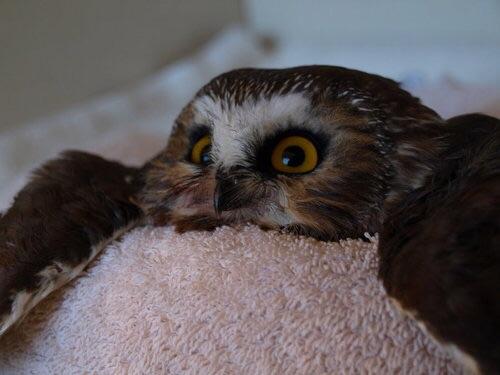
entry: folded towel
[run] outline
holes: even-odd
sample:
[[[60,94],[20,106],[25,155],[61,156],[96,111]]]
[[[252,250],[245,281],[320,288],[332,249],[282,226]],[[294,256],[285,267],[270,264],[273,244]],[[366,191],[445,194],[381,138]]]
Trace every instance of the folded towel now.
[[[175,233],[172,228],[138,228],[107,248],[84,275],[40,304],[23,323],[0,340],[0,373],[68,374],[72,373],[129,374],[320,374],[365,373],[439,374],[461,373],[460,367],[410,320],[401,316],[387,298],[377,276],[376,239],[343,241],[339,243],[326,243],[248,226],[239,228],[222,227],[213,232]]]

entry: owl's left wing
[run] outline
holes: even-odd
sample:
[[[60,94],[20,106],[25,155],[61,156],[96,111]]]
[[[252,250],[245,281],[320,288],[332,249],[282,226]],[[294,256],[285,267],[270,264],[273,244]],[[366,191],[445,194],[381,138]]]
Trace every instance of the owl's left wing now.
[[[408,194],[401,204],[389,211],[381,233],[379,245],[380,263],[379,274],[388,293],[404,311],[421,323],[436,339],[447,347],[475,372],[490,374],[500,374],[500,137],[500,120],[479,114],[459,116],[448,121],[446,130],[449,147],[444,153],[435,174],[429,178],[426,185]]]

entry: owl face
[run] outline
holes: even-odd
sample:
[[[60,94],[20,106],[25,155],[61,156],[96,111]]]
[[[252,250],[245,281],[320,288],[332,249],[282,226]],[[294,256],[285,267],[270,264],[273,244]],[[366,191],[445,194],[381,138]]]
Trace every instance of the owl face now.
[[[392,81],[380,77],[342,68],[322,66],[311,66],[277,70],[243,69],[221,75],[202,88],[179,116],[166,149],[150,162],[145,170],[145,188],[141,201],[149,217],[157,224],[174,223],[180,230],[209,229],[216,225],[249,222],[268,228],[281,229],[326,240],[335,240],[376,231],[383,215],[385,205],[396,200],[400,193],[419,186],[432,162],[433,150],[440,146],[431,132],[440,118]]]

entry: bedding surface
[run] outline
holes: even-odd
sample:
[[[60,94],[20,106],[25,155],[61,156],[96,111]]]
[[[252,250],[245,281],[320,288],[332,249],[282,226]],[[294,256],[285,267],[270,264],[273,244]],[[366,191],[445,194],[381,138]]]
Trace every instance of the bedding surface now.
[[[68,374],[73,373],[119,374],[337,374],[344,373],[459,374],[461,369],[410,320],[401,316],[389,302],[377,277],[376,239],[327,243],[249,227],[234,228],[222,227],[212,233],[194,232],[178,235],[170,228],[142,228],[129,233],[120,242],[109,246],[84,275],[40,304],[18,328],[8,333],[0,343],[0,373]]]

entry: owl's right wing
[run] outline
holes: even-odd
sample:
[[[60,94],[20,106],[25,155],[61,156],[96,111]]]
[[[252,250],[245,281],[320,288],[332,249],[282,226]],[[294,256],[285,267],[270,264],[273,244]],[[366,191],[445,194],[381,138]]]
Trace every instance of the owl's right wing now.
[[[0,218],[0,336],[21,319],[37,304],[49,294],[80,274],[90,261],[111,241],[141,221],[143,216],[141,209],[134,203],[136,194],[140,188],[139,169],[128,167],[85,152],[71,151],[62,154],[59,158],[50,161],[34,172],[30,181],[16,196],[11,207]]]

